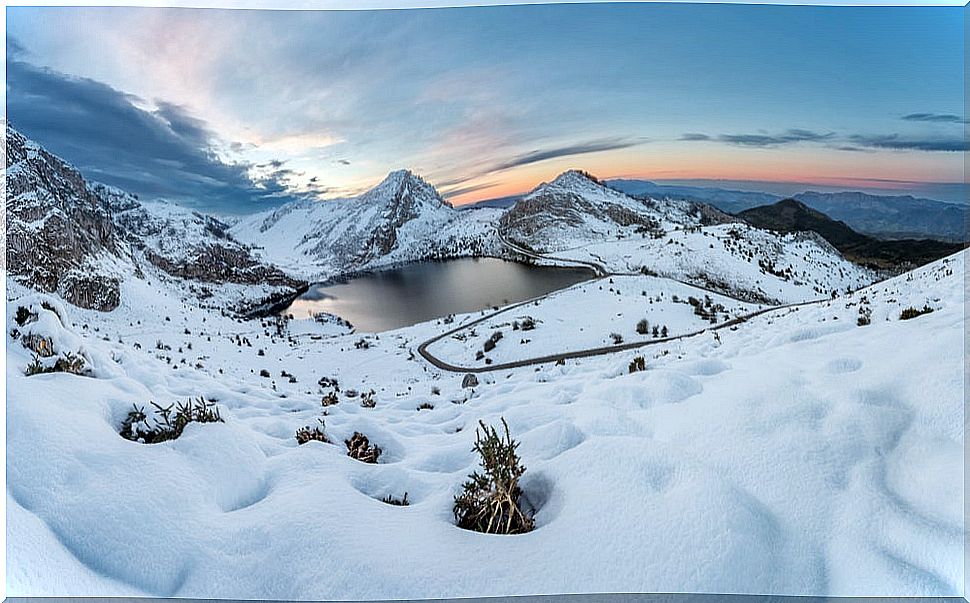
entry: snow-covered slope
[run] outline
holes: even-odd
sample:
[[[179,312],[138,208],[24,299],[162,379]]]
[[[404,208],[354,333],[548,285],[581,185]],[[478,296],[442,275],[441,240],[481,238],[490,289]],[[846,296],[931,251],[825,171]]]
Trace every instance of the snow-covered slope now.
[[[377,186],[357,197],[322,201],[297,200],[275,210],[246,217],[232,228],[233,235],[260,248],[264,256],[295,274],[314,280],[323,280],[339,274],[415,260],[486,254],[496,245],[487,226],[501,211],[489,208],[461,213],[443,200],[431,185],[406,169],[391,173]]]
[[[72,167],[26,138],[8,124],[6,173],[8,245],[7,268],[22,283],[42,291],[52,292],[80,307],[109,311],[119,306],[124,282],[131,279],[157,279],[196,298],[196,303],[213,303],[233,313],[243,313],[258,305],[292,295],[305,284],[258,260],[247,247],[229,235],[227,225],[210,216],[163,202],[144,203],[116,188],[88,182]]]
[[[360,341],[360,336],[302,333],[303,324],[242,323],[196,308],[135,281],[127,295],[144,301],[106,314],[74,308],[10,282],[6,321],[8,416],[8,520],[8,592],[12,595],[144,594],[173,597],[305,599],[413,598],[575,592],[730,592],[817,595],[960,595],[963,582],[963,423],[964,252],[889,281],[812,305],[778,310],[728,328],[640,350],[480,375],[477,387],[462,388],[462,375],[438,371],[413,353],[417,344],[449,327],[431,322]],[[521,485],[535,512],[536,531],[516,536],[481,535],[454,526],[451,501],[477,460],[471,450],[476,422],[496,423],[506,418],[527,469]],[[202,395],[218,404],[225,422],[189,426],[179,439],[149,446],[126,440],[117,434],[130,407],[172,403]],[[87,359],[88,376],[57,373],[24,376],[33,354],[22,343],[48,337],[57,353],[76,351]],[[614,299],[559,296],[542,320],[608,312]],[[377,466],[347,458],[342,440],[360,430],[385,450]],[[320,419],[334,443],[296,444],[293,432]],[[321,408],[322,377],[339,380],[338,404]],[[652,277],[623,277],[630,292],[659,286]],[[348,390],[375,390],[376,407],[364,408]],[[581,333],[564,329],[561,346],[583,345]],[[385,505],[380,499],[408,492],[410,506]],[[646,370],[628,373],[628,364],[643,355]],[[908,307],[929,313],[900,321]],[[54,560],[57,577],[36,571]]]
[[[501,218],[500,229],[505,236],[519,244],[526,244],[536,250],[555,251],[593,242],[625,236],[659,233],[677,226],[698,224],[699,217],[691,212],[691,203],[676,201],[637,200],[604,185],[588,174],[571,169],[550,182],[542,184],[517,202]]]

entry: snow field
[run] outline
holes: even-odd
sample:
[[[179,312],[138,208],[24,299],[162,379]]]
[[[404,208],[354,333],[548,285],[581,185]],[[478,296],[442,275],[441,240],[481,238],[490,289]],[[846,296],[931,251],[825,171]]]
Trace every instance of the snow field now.
[[[553,365],[480,374],[481,385],[460,388],[461,374],[439,373],[412,353],[420,342],[448,328],[435,321],[367,338],[370,347],[356,348],[361,335],[311,331],[313,324],[292,324],[305,332],[291,340],[256,322],[238,322],[188,305],[166,289],[124,288],[122,307],[108,315],[62,307],[54,300],[8,284],[7,332],[17,306],[50,299],[65,320],[40,313],[32,327],[90,359],[91,377],[56,373],[24,377],[30,353],[8,334],[8,587],[12,595],[134,593],[160,596],[293,599],[481,596],[531,593],[633,591],[743,592],[827,595],[959,595],[963,583],[963,254],[838,299],[764,315],[722,331],[645,349]],[[458,530],[451,516],[451,499],[477,462],[471,448],[478,419],[497,424],[501,416],[521,444],[523,482],[538,527],[528,535],[492,536]],[[117,435],[120,422],[133,404],[167,403],[201,395],[217,401],[226,423],[190,424],[180,439],[150,446]],[[360,430],[386,451],[377,466],[347,458],[341,440]],[[298,447],[293,433],[323,417],[334,445],[312,442]],[[586,296],[549,299],[548,315],[587,313]],[[320,404],[319,377],[337,377],[341,402],[325,409]],[[376,408],[363,408],[346,390],[375,390]],[[627,364],[636,355],[646,355],[647,371],[627,375]],[[50,558],[61,573],[57,582],[36,574]],[[899,321],[899,311],[931,306],[934,311],[907,321]],[[380,497],[408,493],[411,506],[395,508]],[[155,339],[161,337],[178,367],[158,358]],[[857,326],[861,299],[871,308],[871,325]],[[237,345],[232,336],[249,337],[252,347]]]

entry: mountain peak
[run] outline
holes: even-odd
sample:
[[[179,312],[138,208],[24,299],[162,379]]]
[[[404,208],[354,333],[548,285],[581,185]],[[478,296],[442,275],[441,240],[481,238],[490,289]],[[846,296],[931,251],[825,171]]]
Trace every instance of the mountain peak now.
[[[409,169],[399,169],[390,172],[381,183],[364,193],[361,198],[368,201],[379,201],[391,198],[399,200],[408,197],[414,197],[435,202],[441,205],[452,206],[444,200],[433,186]]]
[[[590,173],[582,170],[570,169],[557,176],[550,184],[560,186],[574,186],[578,185],[585,186],[593,185],[598,186],[603,186],[600,180]]]

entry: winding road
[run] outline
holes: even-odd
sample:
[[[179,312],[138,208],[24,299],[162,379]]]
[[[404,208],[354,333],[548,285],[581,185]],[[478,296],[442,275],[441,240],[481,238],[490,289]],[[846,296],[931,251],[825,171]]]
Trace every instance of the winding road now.
[[[428,347],[440,340],[493,318],[501,314],[543,299],[557,292],[553,292],[505,307],[469,322],[465,323],[422,342],[416,350],[427,361],[438,369],[459,373],[483,373],[564,361],[568,359],[585,358],[621,352],[653,345],[668,343],[735,326],[763,314],[828,301],[827,298],[767,307],[732,319],[718,325],[683,334],[660,339],[655,339],[570,351],[498,364],[470,367],[454,365],[438,358],[428,351]],[[499,240],[511,250],[534,259],[547,260],[579,265],[591,269],[601,279],[615,274],[608,271],[605,266],[591,262],[561,258],[539,254],[521,247],[507,240],[499,234]],[[702,290],[711,290],[688,283],[683,283]]]

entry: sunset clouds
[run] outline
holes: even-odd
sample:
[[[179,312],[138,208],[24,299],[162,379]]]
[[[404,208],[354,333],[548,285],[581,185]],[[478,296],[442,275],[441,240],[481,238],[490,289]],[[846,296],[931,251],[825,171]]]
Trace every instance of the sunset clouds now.
[[[965,117],[962,104],[962,20],[959,7],[934,9],[602,4],[379,11],[245,11],[161,9],[8,8],[8,119],[95,178],[146,195],[161,196],[220,211],[247,212],[291,198],[348,195],[372,185],[391,170],[406,167],[424,175],[458,203],[519,192],[570,167],[586,168],[605,177],[768,179],[807,182],[847,178],[935,184],[962,181]]]

